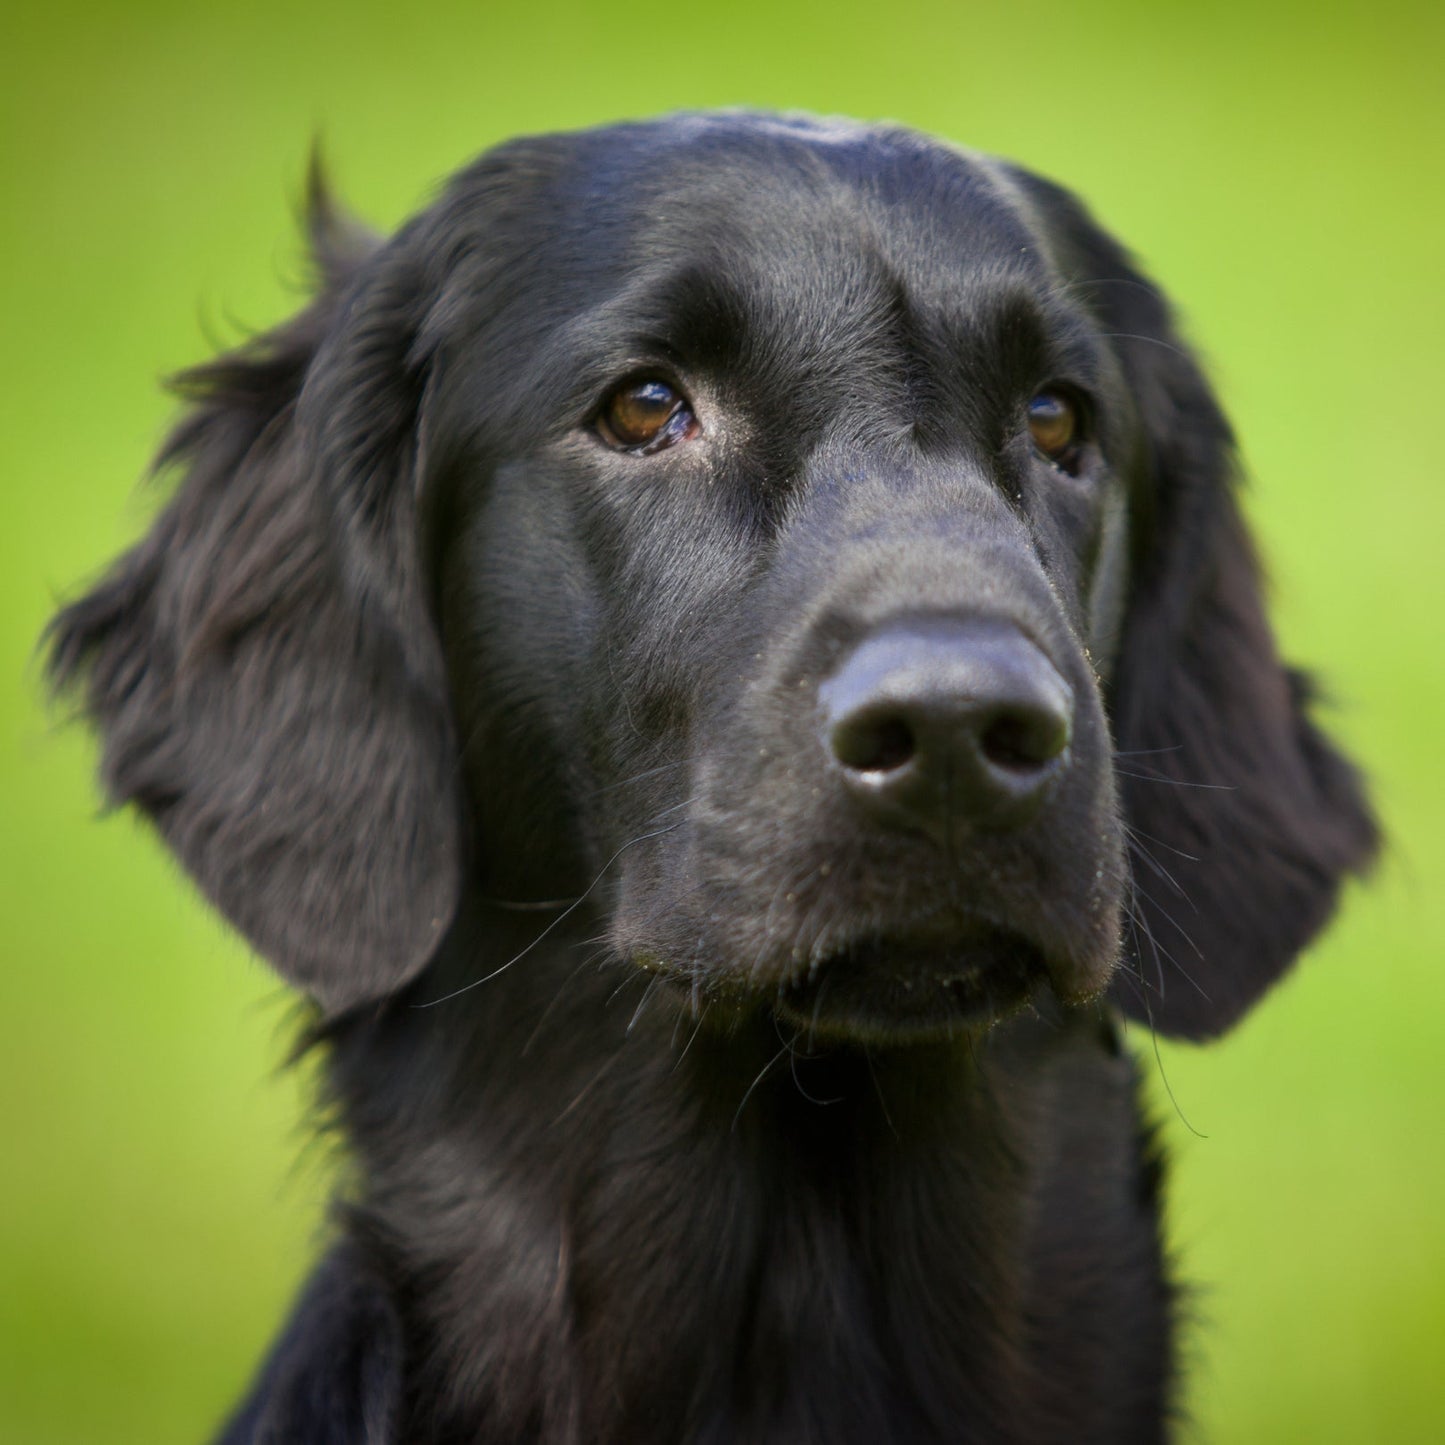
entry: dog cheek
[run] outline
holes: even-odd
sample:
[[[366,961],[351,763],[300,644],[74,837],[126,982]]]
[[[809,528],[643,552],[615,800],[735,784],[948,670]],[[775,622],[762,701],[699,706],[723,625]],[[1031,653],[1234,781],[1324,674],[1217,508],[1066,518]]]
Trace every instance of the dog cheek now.
[[[484,871],[495,885],[526,893],[535,885],[550,897],[579,885],[588,867],[589,832],[573,801],[596,793],[586,714],[586,659],[595,652],[598,615],[596,581],[576,538],[567,506],[522,467],[503,468],[491,478],[486,493],[454,529],[439,572],[439,606],[454,705]]]

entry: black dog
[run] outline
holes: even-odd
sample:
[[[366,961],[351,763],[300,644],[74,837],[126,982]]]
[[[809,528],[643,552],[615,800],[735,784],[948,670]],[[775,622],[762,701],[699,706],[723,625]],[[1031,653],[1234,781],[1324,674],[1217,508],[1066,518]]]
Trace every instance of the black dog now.
[[[109,792],[148,813],[212,900],[316,1004],[334,1111],[354,1152],[334,1247],[225,1438],[226,1442],[710,1442],[1141,1441],[1161,1438],[1172,1412],[1171,1298],[1157,1239],[1158,1171],[1114,1018],[1200,1039],[1233,1024],[1319,928],[1375,838],[1356,778],[1307,718],[1308,684],[1278,663],[1232,488],[1229,430],[1156,291],[1064,191],[1005,165],[891,128],[716,114],[516,142],[483,157],[389,243],[372,242],[314,205],[319,296],[294,322],[182,379],[190,410],[161,457],[182,482],[148,538],[54,624],[53,667],[103,732]]]

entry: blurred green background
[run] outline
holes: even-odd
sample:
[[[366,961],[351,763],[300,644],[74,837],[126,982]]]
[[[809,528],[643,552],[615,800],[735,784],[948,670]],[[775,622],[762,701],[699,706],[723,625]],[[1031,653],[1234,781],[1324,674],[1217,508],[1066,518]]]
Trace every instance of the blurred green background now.
[[[749,104],[888,117],[1021,160],[1076,187],[1137,250],[1182,308],[1240,430],[1253,486],[1248,503],[1273,568],[1279,624],[1291,655],[1322,667],[1339,702],[1332,726],[1368,764],[1393,843],[1383,869],[1289,983],[1226,1043],[1204,1051],[1170,1048],[1142,1050],[1174,1156],[1172,1236],[1198,1292],[1188,1395],[1201,1437],[1222,1442],[1445,1440],[1445,1211],[1442,741],[1445,719],[1442,443],[1445,439],[1445,21],[1442,6],[1089,3],[622,5],[196,5],[145,3],[8,8],[0,34],[0,450],[5,476],[0,551],[0,913],[5,959],[0,975],[0,1442],[200,1441],[240,1389],[306,1266],[321,1215],[328,1169],[300,1124],[305,1083],[281,1068],[290,1029],[282,991],[204,911],[154,841],[124,816],[97,823],[87,739],[54,727],[41,706],[31,648],[52,605],[139,531],[154,502],[134,486],[172,411],[156,379],[296,305],[294,212],[311,135],[323,132],[344,196],[370,220],[395,225],[457,164],[504,136],[695,105]]]

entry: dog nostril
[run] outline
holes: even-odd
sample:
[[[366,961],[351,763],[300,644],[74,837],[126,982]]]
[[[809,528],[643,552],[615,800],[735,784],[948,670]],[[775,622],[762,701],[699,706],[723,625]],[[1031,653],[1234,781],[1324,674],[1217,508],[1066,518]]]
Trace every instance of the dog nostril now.
[[[916,741],[913,733],[905,721],[897,717],[886,716],[873,719],[847,718],[833,730],[830,740],[833,753],[838,762],[852,771],[882,773],[895,771],[905,766],[916,753]]]
[[[996,718],[979,732],[979,744],[982,755],[993,766],[1013,772],[1024,773],[1039,771],[1060,756],[1068,746],[1070,734],[1067,714],[1062,711],[1041,710],[1037,713],[1006,712]]]

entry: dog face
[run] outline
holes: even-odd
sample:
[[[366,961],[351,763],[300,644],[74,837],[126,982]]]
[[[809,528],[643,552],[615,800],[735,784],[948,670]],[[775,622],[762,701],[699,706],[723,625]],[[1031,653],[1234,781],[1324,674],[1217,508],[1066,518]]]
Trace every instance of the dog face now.
[[[549,311],[523,334],[493,277],[463,283],[438,367],[435,435],[447,438],[421,486],[444,506],[442,624],[483,836],[510,847],[523,815],[543,808],[548,838],[574,838],[610,906],[610,936],[618,956],[676,979],[703,1001],[761,1001],[821,1032],[902,1035],[993,1017],[1045,978],[1069,1001],[1101,991],[1118,957],[1125,868],[1100,680],[1089,656],[1112,657],[1124,571],[1130,398],[1099,326],[1068,293],[1016,190],[998,168],[916,140],[788,124],[702,122],[567,156],[526,201],[525,212],[574,218],[533,241],[533,226],[499,247],[516,297],[546,295]],[[628,201],[599,238],[576,194],[583,184]],[[513,779],[556,777],[555,797],[520,804]]]
[[[655,971],[718,1014],[763,1008],[822,1035],[901,1042],[991,1021],[1046,985],[1071,1004],[1113,988],[1121,1006],[1191,1036],[1224,1028],[1277,974],[1328,914],[1341,872],[1366,858],[1374,837],[1353,776],[1304,717],[1305,687],[1277,663],[1230,489],[1229,432],[1156,293],[1065,194],[1029,176],[896,130],[730,115],[683,118],[504,146],[458,177],[440,201],[383,247],[324,235],[321,297],[295,324],[191,378],[197,407],[166,453],[188,476],[152,536],[56,625],[59,676],[88,675],[88,706],[107,734],[110,787],[148,809],[212,897],[279,965],[333,1011],[396,990],[423,970],[467,889],[524,900],[573,893],[598,909],[618,964]]]

